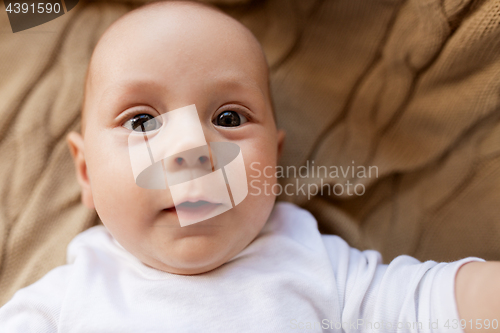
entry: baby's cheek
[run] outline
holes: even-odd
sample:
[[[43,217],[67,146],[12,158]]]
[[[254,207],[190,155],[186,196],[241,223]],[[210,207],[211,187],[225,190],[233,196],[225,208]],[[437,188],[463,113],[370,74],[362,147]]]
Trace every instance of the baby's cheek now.
[[[98,213],[103,222],[113,223],[113,221],[121,221],[122,226],[125,219],[140,217],[140,209],[147,209],[143,202],[147,196],[145,190],[136,185],[132,173],[130,163],[127,156],[120,156],[120,154],[114,154],[111,152],[107,152],[98,159],[102,162],[93,166],[94,172],[92,180],[92,188],[95,206]]]
[[[252,154],[248,154],[244,156],[245,160],[249,190],[252,188],[254,193],[259,191],[258,189],[265,192],[265,189],[273,186],[276,182],[276,159],[269,147],[263,146],[258,149]]]

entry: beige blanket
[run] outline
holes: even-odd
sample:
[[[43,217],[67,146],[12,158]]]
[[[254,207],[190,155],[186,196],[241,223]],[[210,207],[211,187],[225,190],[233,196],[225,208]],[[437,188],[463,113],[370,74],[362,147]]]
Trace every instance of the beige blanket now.
[[[382,253],[386,263],[399,254],[413,255],[422,260],[453,260],[470,255],[500,260],[500,4],[498,0],[264,0],[218,0],[218,5],[250,28],[263,44],[272,70],[272,84],[279,124],[288,132],[282,165],[299,167],[305,165],[347,167],[376,167],[378,174],[369,178],[346,176],[281,179],[281,184],[344,184],[348,181],[364,186],[364,195],[318,195],[310,199],[303,195],[281,196],[308,209],[319,219],[321,232],[339,234],[352,245],[363,249],[374,248]],[[96,214],[83,208],[65,136],[70,131],[79,129],[84,75],[91,52],[100,35],[116,19],[140,3],[106,2],[81,2],[75,9],[53,21],[23,32],[12,34],[5,10],[0,16],[0,305],[10,299],[15,291],[37,280],[52,268],[65,263],[66,246],[75,235],[98,222]]]

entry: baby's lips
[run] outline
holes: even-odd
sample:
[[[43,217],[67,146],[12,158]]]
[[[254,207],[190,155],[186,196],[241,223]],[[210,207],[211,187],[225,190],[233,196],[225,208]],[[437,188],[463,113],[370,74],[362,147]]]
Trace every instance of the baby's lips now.
[[[209,204],[213,204],[217,205],[218,204],[223,204],[218,200],[213,199],[215,198],[209,198],[211,197],[206,195],[202,195],[200,196],[188,196],[178,199],[180,200],[175,200],[179,203],[175,206],[181,205],[185,203],[205,202]]]
[[[222,204],[224,203],[215,196],[217,195],[211,195],[210,185],[196,180],[188,183],[182,183],[175,186],[175,190],[171,197],[167,200],[167,204],[163,209],[171,209],[175,208],[183,203],[192,203],[202,201],[212,204]]]
[[[170,187],[173,202],[175,203],[180,224],[183,226],[199,222],[218,215],[232,208],[232,204],[222,171],[219,169],[204,176],[185,182]],[[206,203],[197,208],[189,208],[190,204],[182,204],[188,202],[199,202],[201,201]]]

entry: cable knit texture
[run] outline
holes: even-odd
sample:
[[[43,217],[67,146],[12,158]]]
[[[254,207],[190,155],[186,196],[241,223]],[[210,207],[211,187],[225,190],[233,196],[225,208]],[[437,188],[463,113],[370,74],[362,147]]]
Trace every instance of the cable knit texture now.
[[[401,253],[423,260],[450,261],[469,256],[491,259],[500,259],[500,119],[500,2],[496,0],[216,0],[212,2],[250,28],[262,43],[271,68],[271,83],[279,125],[288,132],[281,164],[299,167],[313,161],[318,165],[344,167],[358,165],[378,167],[378,178],[328,178],[323,183],[362,183],[367,191],[363,196],[318,195],[310,200],[302,196],[282,197],[311,211],[318,220],[321,232],[339,235],[355,248],[380,250],[386,263]],[[94,212],[88,211],[80,202],[80,192],[65,137],[70,130],[79,130],[84,76],[92,50],[101,34],[116,19],[142,3],[138,1],[81,1],[73,10],[55,20],[13,35],[5,10],[0,16],[0,183],[0,305],[9,300],[15,291],[36,281],[53,268],[66,262],[66,246],[77,234],[100,222]],[[320,184],[320,178],[298,179],[301,184]],[[297,179],[280,179],[284,185]]]

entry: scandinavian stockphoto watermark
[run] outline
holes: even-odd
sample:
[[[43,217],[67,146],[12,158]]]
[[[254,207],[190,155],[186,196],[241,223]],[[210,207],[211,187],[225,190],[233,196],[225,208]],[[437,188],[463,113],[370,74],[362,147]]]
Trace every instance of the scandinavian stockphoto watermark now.
[[[186,226],[206,220],[224,213],[239,205],[249,195],[290,195],[305,196],[309,199],[314,195],[360,196],[365,193],[365,183],[371,178],[378,178],[379,172],[376,166],[353,165],[341,166],[323,166],[311,161],[302,166],[273,167],[261,165],[259,161],[245,162],[245,153],[238,144],[228,141],[208,142],[195,103],[155,116],[140,114],[128,119],[122,126],[129,130],[127,137],[131,176],[138,187],[150,190],[166,190],[170,199],[164,210],[174,212],[181,226]],[[276,183],[277,179],[285,182]]]
[[[315,162],[307,160],[305,164],[299,167],[293,166],[267,166],[263,167],[259,162],[254,162],[250,164],[250,190],[249,194],[256,196],[263,194],[268,195],[305,196],[309,199],[315,195],[356,196],[364,195],[366,191],[365,184],[361,181],[371,178],[378,178],[379,172],[377,166],[371,166],[357,165],[353,160],[351,165],[344,166],[328,165],[315,165]],[[287,180],[282,183],[275,183],[270,180],[279,179]]]

